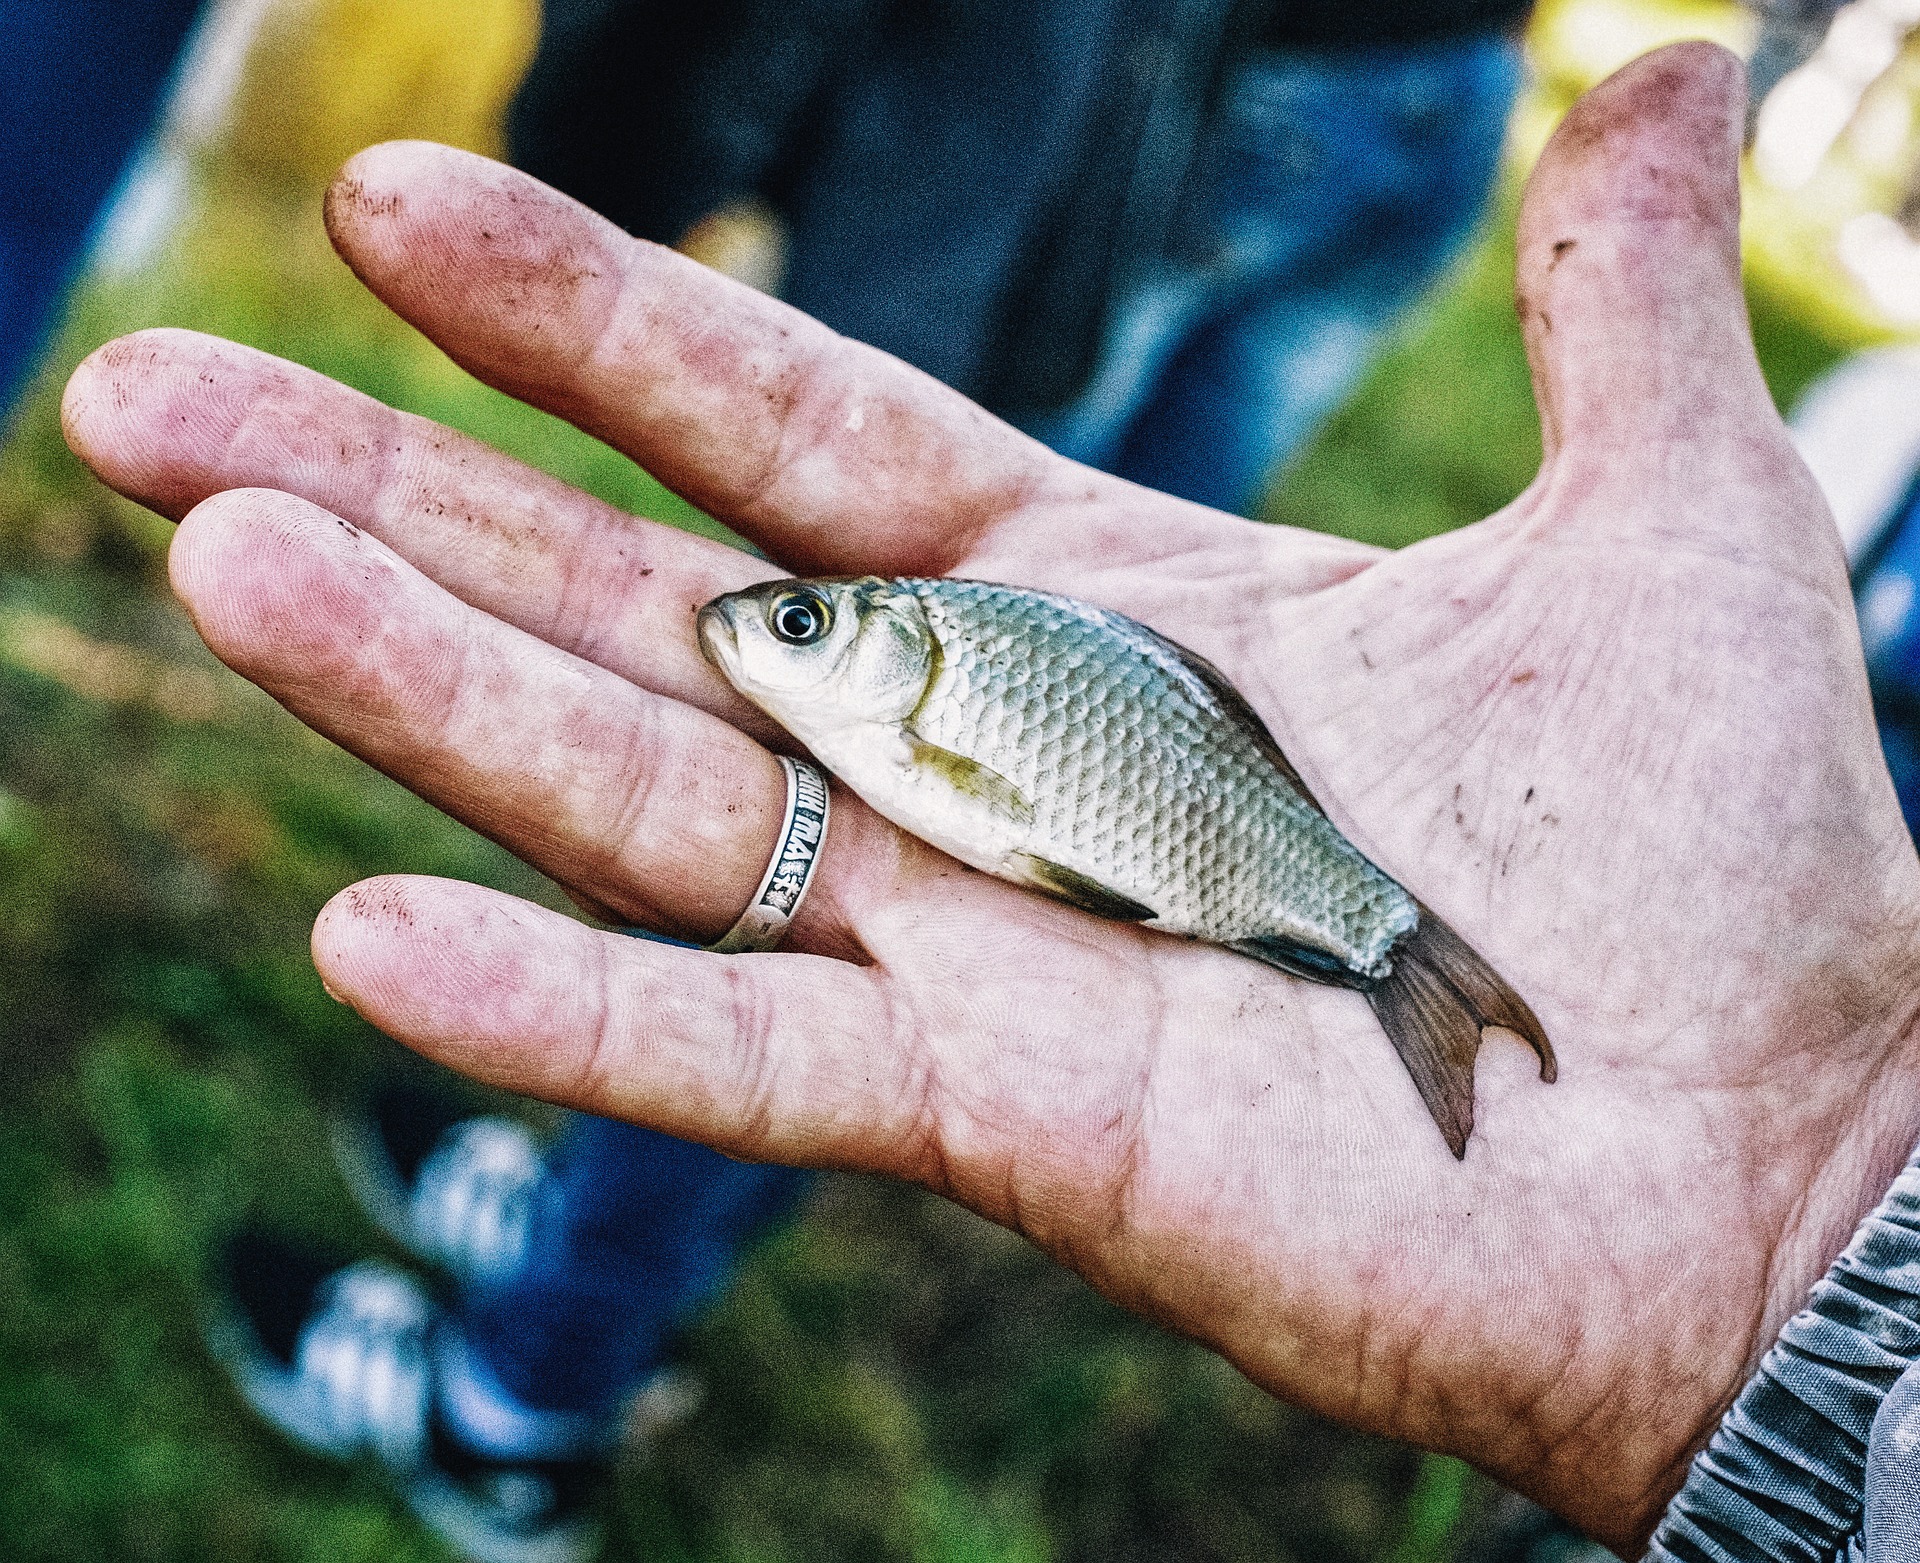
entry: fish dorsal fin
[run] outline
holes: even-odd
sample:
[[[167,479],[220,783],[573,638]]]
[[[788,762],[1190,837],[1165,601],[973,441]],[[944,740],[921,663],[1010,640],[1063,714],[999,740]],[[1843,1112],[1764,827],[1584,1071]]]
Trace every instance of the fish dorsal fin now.
[[[912,766],[938,774],[957,792],[1022,825],[1032,824],[1034,817],[1033,805],[1012,781],[984,764],[928,741],[908,727],[904,732]]]
[[[1009,857],[1008,869],[1034,888],[1095,915],[1117,921],[1136,922],[1149,921],[1158,915],[1155,910],[1103,885],[1078,871],[1029,853],[1018,852]]]
[[[1154,632],[1149,632],[1189,671],[1207,687],[1229,717],[1241,723],[1249,732],[1266,758],[1279,769],[1302,799],[1324,815],[1325,811],[1257,713],[1220,670],[1200,655]]]

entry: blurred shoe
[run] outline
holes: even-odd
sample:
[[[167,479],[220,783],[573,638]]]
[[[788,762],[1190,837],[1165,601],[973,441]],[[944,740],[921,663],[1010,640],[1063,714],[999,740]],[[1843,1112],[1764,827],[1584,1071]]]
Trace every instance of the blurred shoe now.
[[[337,1164],[352,1194],[370,1220],[412,1256],[465,1284],[482,1284],[510,1273],[524,1255],[533,1212],[546,1182],[541,1147],[532,1132],[513,1118],[471,1115],[455,1097],[410,1086],[391,1086],[378,1093],[360,1110],[335,1121],[334,1147]]]
[[[423,1288],[407,1274],[374,1260],[332,1269],[314,1255],[258,1233],[242,1233],[228,1248],[224,1286],[208,1330],[209,1343],[242,1397],[262,1419],[308,1451],[337,1460],[372,1458],[386,1473],[424,1524],[471,1563],[583,1563],[599,1549],[600,1529],[593,1506],[610,1470],[611,1450],[574,1458],[501,1459],[476,1450],[449,1425],[441,1403],[438,1366],[450,1328]]]
[[[394,1470],[418,1466],[425,1448],[429,1374],[425,1348],[432,1315],[428,1298],[408,1277],[371,1261],[336,1270],[316,1258],[266,1237],[248,1234],[234,1241],[227,1257],[225,1290],[207,1333],[214,1350],[247,1403],[294,1442],[313,1453],[338,1460],[370,1456]]]

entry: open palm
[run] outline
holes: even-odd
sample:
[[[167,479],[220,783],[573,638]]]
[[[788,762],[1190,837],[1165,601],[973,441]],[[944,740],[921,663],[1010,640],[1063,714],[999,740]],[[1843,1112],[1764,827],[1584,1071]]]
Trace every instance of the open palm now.
[[[1920,875],[1877,751],[1838,541],[1769,404],[1747,337],[1736,254],[1739,67],[1719,50],[1686,45],[1634,65],[1576,107],[1534,176],[1521,225],[1520,292],[1548,439],[1541,476],[1513,506],[1473,528],[1394,554],[1216,515],[1066,463],[903,366],[611,226],[499,165],[430,145],[376,147],[350,164],[328,202],[334,241],[367,284],[477,374],[600,435],[763,547],[778,566],[620,514],[469,441],[264,355],[185,333],[145,333],[101,348],[69,387],[69,438],[110,484],[177,517],[173,580],[213,650],[315,727],[518,852],[612,919],[710,939],[734,920],[764,867],[784,792],[770,731],[700,660],[691,615],[710,596],[783,572],[953,573],[1063,591],[1134,615],[1220,664],[1260,711],[1340,827],[1481,949],[1538,1011],[1560,1054],[1561,1083],[1543,1087],[1524,1048],[1492,1040],[1480,1057],[1478,1137],[1456,1165],[1360,996],[1295,982],[1232,954],[1092,918],[972,873],[840,796],[818,883],[784,954],[723,957],[634,942],[470,885],[388,877],[344,891],[316,926],[315,955],[331,989],[393,1035],[476,1076],[764,1159],[877,1170],[922,1181],[1027,1235],[1118,1299],[1217,1347],[1263,1386],[1353,1422],[1465,1455],[1623,1548],[1641,1539],[1719,1410],[1893,1173],[1920,1125],[1914,1044]]]

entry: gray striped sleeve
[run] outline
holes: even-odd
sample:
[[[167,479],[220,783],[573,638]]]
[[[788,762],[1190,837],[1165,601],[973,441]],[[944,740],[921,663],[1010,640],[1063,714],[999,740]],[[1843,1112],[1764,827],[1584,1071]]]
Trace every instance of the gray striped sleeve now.
[[[1646,1563],[1858,1563],[1869,1438],[1876,1413],[1896,1380],[1920,1357],[1920,1163],[1909,1164],[1782,1334],[1692,1467],[1655,1534]]]

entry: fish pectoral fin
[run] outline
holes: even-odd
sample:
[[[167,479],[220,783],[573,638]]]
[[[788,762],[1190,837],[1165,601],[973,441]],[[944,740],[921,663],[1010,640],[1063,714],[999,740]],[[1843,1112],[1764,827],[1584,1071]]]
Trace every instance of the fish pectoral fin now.
[[[1034,821],[1033,805],[1014,783],[989,767],[958,753],[927,741],[908,729],[905,734],[911,766],[927,769],[943,778],[956,792],[982,803],[1018,824],[1027,825]]]
[[[1007,869],[1034,888],[1095,915],[1117,921],[1136,922],[1150,921],[1158,915],[1155,910],[1103,885],[1078,871],[1025,852],[1015,852],[1008,860]]]
[[[1226,947],[1297,977],[1323,984],[1365,990],[1373,985],[1370,979],[1354,971],[1333,954],[1280,936],[1262,935],[1232,942]]]

